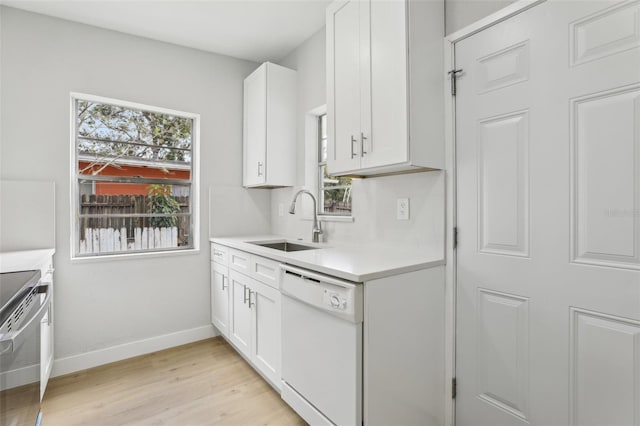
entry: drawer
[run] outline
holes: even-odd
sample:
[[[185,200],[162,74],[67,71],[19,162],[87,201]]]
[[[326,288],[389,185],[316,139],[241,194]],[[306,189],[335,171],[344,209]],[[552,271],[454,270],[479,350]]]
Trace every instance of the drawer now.
[[[250,274],[250,263],[251,255],[248,253],[229,248],[228,251],[228,264],[230,268],[248,275]]]
[[[250,261],[251,270],[250,271],[251,276],[255,279],[274,288],[279,289],[279,262],[269,259],[253,255],[252,254]]]
[[[229,249],[226,247],[218,244],[212,243],[211,246],[211,260],[215,262],[219,263],[225,266],[228,264],[228,253]]]

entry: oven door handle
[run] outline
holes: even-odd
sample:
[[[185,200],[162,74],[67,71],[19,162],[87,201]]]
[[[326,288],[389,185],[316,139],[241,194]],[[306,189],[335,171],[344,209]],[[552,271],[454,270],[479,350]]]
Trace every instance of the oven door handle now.
[[[46,284],[41,284],[39,289],[39,293],[45,292],[46,296],[44,301],[33,315],[25,321],[21,328],[16,331],[4,334],[0,336],[0,355],[14,352],[21,345],[24,340],[24,332],[35,322],[39,323],[44,316],[48,309],[51,301],[52,294],[50,285]]]

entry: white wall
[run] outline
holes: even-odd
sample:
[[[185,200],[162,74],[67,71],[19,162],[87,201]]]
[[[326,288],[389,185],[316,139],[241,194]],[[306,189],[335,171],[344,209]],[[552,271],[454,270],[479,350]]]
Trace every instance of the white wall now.
[[[24,250],[55,247],[55,186],[53,182],[19,180],[13,181],[1,180],[0,185],[0,252]]]
[[[443,247],[444,213],[444,172],[427,172],[421,173],[354,180],[352,192],[354,223],[328,222],[323,223],[325,232],[323,236],[326,242],[359,243],[382,246],[400,245],[414,247]],[[307,112],[326,103],[325,34],[324,28],[309,39],[278,64],[297,70],[298,87],[297,146],[297,187],[273,190],[271,201],[272,230],[274,234],[310,240],[312,224],[300,211],[306,210],[309,217],[309,202],[293,216],[287,213],[293,194],[302,187],[315,191],[315,171],[305,170],[306,164],[312,165],[315,154],[315,140],[311,144],[305,143],[306,136]],[[410,198],[410,221],[396,221],[396,198]],[[279,217],[279,204],[284,205],[284,215]]]
[[[458,30],[507,6],[516,0],[445,0],[445,31],[447,35],[451,34]]]
[[[242,105],[242,81],[258,64],[8,8],[1,7],[1,96],[1,140],[0,179],[54,180],[56,187],[56,244],[55,341],[56,359],[116,347],[113,353],[130,354],[119,345],[172,333],[194,336],[211,333],[209,314],[209,235],[247,232],[268,233],[270,221],[270,196],[269,192],[255,193],[241,189]],[[70,262],[70,230],[69,157],[70,91],[92,94],[201,114],[200,253],[165,257]],[[135,345],[140,350],[154,345]],[[210,209],[215,211],[210,225]],[[181,340],[175,336],[166,342]]]

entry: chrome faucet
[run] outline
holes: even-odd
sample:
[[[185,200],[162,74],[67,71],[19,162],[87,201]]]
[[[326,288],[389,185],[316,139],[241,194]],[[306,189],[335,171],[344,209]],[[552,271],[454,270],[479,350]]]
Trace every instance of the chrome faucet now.
[[[313,222],[312,237],[312,241],[316,243],[319,242],[319,237],[323,232],[321,225],[318,221],[317,212],[317,202],[315,197],[312,193],[305,189],[299,191],[294,195],[289,211],[290,214],[295,214],[296,202],[301,193],[306,193],[311,197],[313,201]]]

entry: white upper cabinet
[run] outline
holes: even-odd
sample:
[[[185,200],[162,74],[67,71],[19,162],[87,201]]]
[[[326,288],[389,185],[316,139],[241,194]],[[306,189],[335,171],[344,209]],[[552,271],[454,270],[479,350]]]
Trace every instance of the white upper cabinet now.
[[[243,172],[243,186],[248,187],[264,187],[269,188],[291,186],[295,185],[296,155],[295,147],[296,127],[295,121],[296,111],[296,71],[267,62],[263,64],[244,80]]]
[[[337,175],[370,175],[444,168],[443,63],[443,1],[392,1],[350,0],[333,2],[327,9],[327,102],[328,124],[328,172]]]

